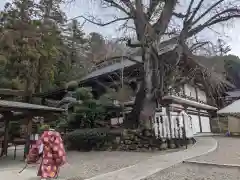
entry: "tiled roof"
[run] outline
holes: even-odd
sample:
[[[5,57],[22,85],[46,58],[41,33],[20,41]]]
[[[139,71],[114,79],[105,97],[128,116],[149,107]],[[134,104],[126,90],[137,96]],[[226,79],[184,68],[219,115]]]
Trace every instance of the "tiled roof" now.
[[[120,60],[114,63],[106,64],[106,66],[104,66],[100,67],[83,78],[82,79],[82,80],[86,80],[92,78],[97,77],[101,75],[110,73],[121,69],[122,68],[126,68],[132,66],[136,64],[136,62],[126,59],[124,60]],[[135,60],[141,62],[141,57],[139,56],[134,57]]]
[[[240,97],[240,90],[236,90],[234,91],[230,91],[225,93],[230,97],[234,97],[232,98],[239,97]]]
[[[225,115],[232,114],[240,114],[240,107],[239,109],[240,104],[240,100],[238,100],[236,101],[222,109],[217,112],[219,114],[227,114]]]
[[[19,102],[13,101],[0,100],[0,108],[8,110],[8,109],[14,111],[18,111],[31,110],[40,111],[57,112],[61,112],[65,111],[64,109],[52,107],[39,105],[26,103]]]

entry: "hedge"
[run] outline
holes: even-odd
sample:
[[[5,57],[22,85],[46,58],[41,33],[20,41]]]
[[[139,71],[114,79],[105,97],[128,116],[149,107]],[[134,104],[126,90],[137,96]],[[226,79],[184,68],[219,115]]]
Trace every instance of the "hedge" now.
[[[66,135],[64,140],[68,150],[88,151],[93,150],[106,150],[110,141],[111,137],[109,129],[105,128],[94,128],[92,129],[78,129],[71,132]]]

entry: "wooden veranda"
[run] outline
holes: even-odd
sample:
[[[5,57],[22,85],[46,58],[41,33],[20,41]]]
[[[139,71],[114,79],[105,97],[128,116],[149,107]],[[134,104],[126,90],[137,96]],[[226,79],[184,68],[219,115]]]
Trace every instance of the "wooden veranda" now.
[[[28,126],[27,130],[26,145],[25,143],[26,149],[29,149],[30,143],[30,136],[32,132],[32,121],[33,117],[38,116],[43,116],[45,117],[53,113],[61,113],[65,111],[64,109],[39,105],[26,103],[18,102],[14,101],[0,100],[0,115],[1,113],[0,121],[4,122],[5,129],[4,130],[4,137],[3,146],[1,152],[1,156],[7,155],[8,146],[9,126],[10,121],[17,120],[19,120],[23,118],[27,119],[27,126]]]

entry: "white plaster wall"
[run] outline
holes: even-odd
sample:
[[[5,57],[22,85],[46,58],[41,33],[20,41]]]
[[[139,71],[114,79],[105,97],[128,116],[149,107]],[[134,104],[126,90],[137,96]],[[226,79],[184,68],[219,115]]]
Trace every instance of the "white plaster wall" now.
[[[192,120],[190,116],[184,111],[183,110],[180,114],[180,117],[181,115],[184,121],[185,125],[185,127],[186,137],[189,138],[193,137],[194,133],[193,134]]]
[[[232,116],[228,116],[228,130],[233,133],[240,133],[240,119]]]
[[[196,91],[194,87],[188,84],[185,84],[184,87],[185,93],[186,95],[194,98],[195,100],[196,98]]]
[[[196,134],[200,132],[200,130],[199,117],[196,115],[190,115],[192,119],[192,122],[193,134]]]
[[[184,86],[185,94],[188,96],[196,98],[196,92],[194,87],[188,84],[185,84]],[[202,101],[207,102],[206,93],[198,88],[197,89],[198,99]]]
[[[184,87],[185,95],[190,96],[191,92],[190,87],[188,84],[185,84]]]
[[[201,116],[201,122],[202,128],[202,132],[211,132],[210,123],[210,118],[209,117]]]
[[[118,117],[120,118],[117,117],[115,118],[111,118],[110,122],[111,120],[111,125],[118,125],[123,123],[123,117]]]
[[[196,92],[194,87],[188,84],[185,84],[184,87],[185,93],[186,95],[191,97],[196,98]]]
[[[198,99],[206,103],[207,102],[206,93],[203,91],[199,89],[197,89],[198,93]]]

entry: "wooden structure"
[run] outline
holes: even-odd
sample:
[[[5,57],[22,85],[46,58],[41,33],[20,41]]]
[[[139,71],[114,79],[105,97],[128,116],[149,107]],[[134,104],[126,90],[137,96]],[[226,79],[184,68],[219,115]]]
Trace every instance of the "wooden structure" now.
[[[1,116],[0,121],[4,121],[4,127],[5,125],[4,133],[4,137],[3,146],[1,154],[1,156],[7,155],[9,132],[8,134],[9,128],[9,122],[14,120],[18,120],[23,118],[27,119],[28,129],[26,143],[26,148],[29,149],[30,143],[30,138],[32,127],[32,118],[36,116],[47,116],[52,113],[60,113],[66,111],[63,109],[57,108],[39,105],[32,104],[19,102],[13,101],[0,100],[0,112]]]
[[[235,89],[237,90],[228,91],[224,93],[223,97],[222,97],[225,103],[224,106],[225,104],[225,106],[230,104],[239,99],[240,99],[240,91],[239,89]]]
[[[215,113],[217,109],[215,106],[210,103],[204,88],[202,78],[202,72],[196,71],[193,79],[188,83],[181,85],[174,89],[163,97],[161,104],[157,104],[156,114],[154,120],[146,116],[146,123],[154,129],[157,137],[162,138],[173,138],[178,136],[179,132],[177,132],[182,126],[191,128],[192,134],[211,132],[211,112]],[[123,84],[128,85],[133,89],[133,99],[129,102],[123,103],[125,108],[125,103],[130,109],[134,102],[134,99],[140,87],[140,82],[143,77],[143,62],[141,56],[136,56],[132,60],[121,58],[112,61],[108,61],[101,63],[90,73],[79,81],[79,86],[84,87],[88,86],[92,88],[94,97],[97,98],[106,93],[106,87],[118,90]],[[201,60],[197,57],[193,57],[183,56],[180,62],[183,68],[189,71],[197,66],[202,68],[206,66],[193,62],[197,61],[189,61],[190,58],[195,58]],[[67,92],[67,88],[59,89],[47,93],[37,94],[43,98],[56,98],[63,97]],[[168,58],[169,53],[176,47],[171,45],[170,46],[161,48],[158,53],[164,58]],[[222,78],[222,75],[211,71],[211,79],[220,79],[223,84],[231,85]],[[122,113],[123,116],[128,114]],[[185,118],[186,122],[183,122]]]
[[[227,121],[227,131],[228,131],[232,134],[240,135],[240,108],[239,110],[240,103],[240,99],[239,99],[237,100],[225,107],[219,110],[217,113],[219,115],[218,118],[219,124],[223,124],[223,118],[225,121],[225,125]]]
[[[153,128],[155,132],[157,137],[162,138],[177,138],[179,133],[178,131],[181,126],[189,127],[186,131],[187,134],[190,130],[190,127],[192,132],[189,134],[195,134],[205,132],[211,132],[211,127],[209,111],[215,111],[218,109],[211,105],[208,100],[206,94],[202,85],[201,79],[196,76],[193,81],[180,86],[175,89],[173,89],[169,92],[163,98],[162,105],[158,104],[156,111],[155,118],[147,120],[146,119],[147,127]],[[81,86],[91,86],[96,97],[98,97],[105,93],[106,86],[107,87],[118,89],[120,86],[121,82],[127,83],[131,87],[133,91],[133,97],[131,102],[127,102],[128,106],[133,105],[135,96],[139,89],[140,85],[139,81],[141,80],[142,64],[141,57],[133,57],[137,61],[135,62],[125,59],[119,59],[114,62],[106,62],[97,68],[92,72],[82,79],[80,83]],[[125,80],[120,79],[124,77]],[[184,124],[184,120],[185,118],[185,126]]]

